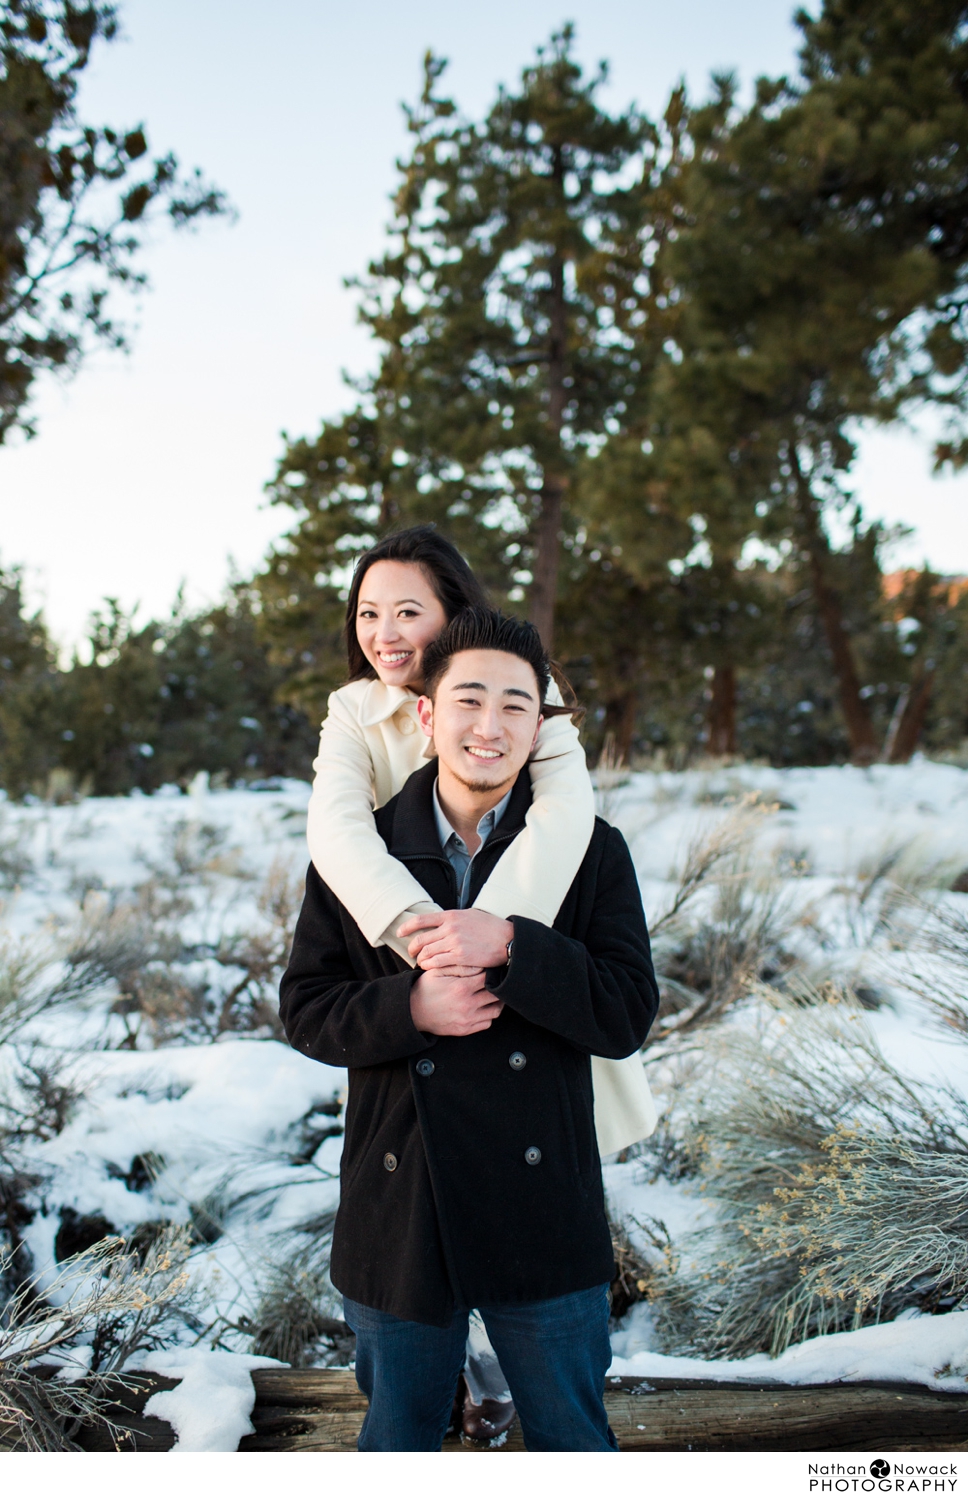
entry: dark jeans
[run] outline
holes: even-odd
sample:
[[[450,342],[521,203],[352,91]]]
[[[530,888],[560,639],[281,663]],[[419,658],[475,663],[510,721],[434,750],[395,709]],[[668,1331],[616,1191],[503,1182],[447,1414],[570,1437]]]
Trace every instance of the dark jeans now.
[[[607,1421],[602,1392],[611,1356],[608,1335],[607,1286],[598,1287],[540,1302],[480,1307],[480,1312],[520,1417],[525,1444],[529,1451],[615,1451],[617,1446]],[[457,1382],[463,1366],[468,1329],[468,1310],[457,1312],[448,1328],[404,1321],[344,1298],[345,1319],[357,1335],[356,1378],[371,1404],[357,1443],[360,1451],[439,1451],[448,1423]]]

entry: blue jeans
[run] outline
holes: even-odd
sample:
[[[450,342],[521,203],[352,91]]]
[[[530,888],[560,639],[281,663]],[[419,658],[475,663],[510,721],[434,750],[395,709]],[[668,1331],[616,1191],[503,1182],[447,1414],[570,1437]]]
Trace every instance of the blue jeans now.
[[[602,1286],[539,1302],[480,1307],[480,1313],[507,1380],[528,1451],[615,1451],[617,1446],[607,1420],[602,1393],[611,1355],[608,1334],[607,1286]],[[358,1440],[359,1451],[439,1451],[447,1428],[468,1335],[468,1310],[458,1311],[447,1328],[405,1321],[344,1298],[345,1319],[357,1335],[356,1378],[371,1403]]]

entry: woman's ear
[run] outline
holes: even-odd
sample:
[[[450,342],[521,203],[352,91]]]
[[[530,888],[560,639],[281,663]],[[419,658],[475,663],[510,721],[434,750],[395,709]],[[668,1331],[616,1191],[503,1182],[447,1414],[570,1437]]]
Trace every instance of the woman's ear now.
[[[433,702],[428,696],[423,695],[418,699],[417,708],[417,714],[420,725],[428,739],[433,739]]]

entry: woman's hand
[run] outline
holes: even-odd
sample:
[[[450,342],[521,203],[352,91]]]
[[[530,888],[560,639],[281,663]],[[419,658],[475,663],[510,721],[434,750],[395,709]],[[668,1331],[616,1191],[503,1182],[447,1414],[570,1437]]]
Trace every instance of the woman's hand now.
[[[407,950],[420,968],[463,978],[484,969],[498,967],[507,963],[507,944],[513,939],[514,931],[512,922],[472,907],[462,910],[433,912],[409,919],[398,930],[398,937],[403,938],[414,935]]]

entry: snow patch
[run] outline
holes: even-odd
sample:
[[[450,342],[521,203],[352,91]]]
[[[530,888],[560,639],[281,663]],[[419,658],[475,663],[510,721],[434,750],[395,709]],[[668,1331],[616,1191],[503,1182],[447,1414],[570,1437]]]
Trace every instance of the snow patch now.
[[[931,1316],[903,1315],[894,1321],[849,1332],[819,1336],[791,1347],[775,1359],[760,1354],[741,1360],[711,1361],[662,1355],[642,1349],[631,1353],[633,1343],[649,1334],[647,1307],[644,1303],[637,1320],[626,1319],[625,1342],[612,1345],[630,1349],[629,1357],[614,1357],[608,1375],[684,1379],[774,1381],[789,1384],[814,1384],[835,1382],[880,1381],[921,1384],[940,1391],[964,1392],[968,1383],[968,1311],[958,1311]]]
[[[236,1452],[241,1438],[255,1431],[250,1419],[256,1393],[250,1373],[253,1369],[279,1365],[279,1361],[267,1358],[192,1348],[156,1352],[137,1356],[132,1368],[178,1379],[181,1383],[172,1390],[155,1392],[145,1405],[144,1414],[169,1422],[177,1436],[173,1451],[192,1452]]]

